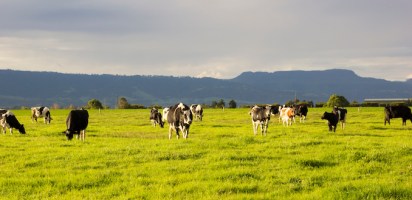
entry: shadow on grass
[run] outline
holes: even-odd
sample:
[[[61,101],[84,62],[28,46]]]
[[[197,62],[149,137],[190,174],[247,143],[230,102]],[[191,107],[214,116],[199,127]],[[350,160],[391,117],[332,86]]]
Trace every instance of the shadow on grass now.
[[[377,134],[363,133],[343,133],[341,134],[336,134],[336,136],[344,136],[342,137],[349,136],[357,136],[372,137],[394,137],[390,135],[381,135]]]
[[[317,160],[313,160],[309,159],[311,160],[301,160],[295,161],[295,163],[304,168],[314,169],[315,168],[332,167],[337,165],[337,163],[331,162],[321,161]]]

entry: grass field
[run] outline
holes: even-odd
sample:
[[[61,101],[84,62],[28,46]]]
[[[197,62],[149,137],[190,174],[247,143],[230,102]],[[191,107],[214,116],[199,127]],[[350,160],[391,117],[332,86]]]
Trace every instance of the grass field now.
[[[254,136],[250,117],[247,109],[228,109],[222,110],[206,109],[203,122],[196,121],[192,124],[188,140],[168,138],[168,124],[164,129],[152,127],[149,118],[150,110],[101,110],[89,110],[90,119],[85,142],[77,140],[68,141],[61,132],[65,130],[65,119],[69,110],[51,110],[53,121],[50,125],[30,122],[30,110],[13,110],[19,121],[25,124],[27,135],[20,135],[16,129],[13,134],[0,134],[0,199],[7,199],[412,199],[412,125],[409,120],[403,128],[400,118],[392,120],[390,126],[383,126],[383,108],[362,108],[360,112],[355,108],[349,108],[346,130],[337,129],[336,133],[328,132],[327,122],[320,119],[324,111],[331,112],[330,108],[309,109],[307,122],[302,125],[298,122],[290,127],[283,127],[276,117],[271,119],[267,136]]]

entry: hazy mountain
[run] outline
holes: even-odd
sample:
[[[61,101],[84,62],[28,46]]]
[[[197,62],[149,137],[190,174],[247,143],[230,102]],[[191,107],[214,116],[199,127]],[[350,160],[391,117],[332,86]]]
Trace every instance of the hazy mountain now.
[[[209,104],[214,100],[224,99],[227,103],[232,98],[239,104],[268,103],[281,103],[294,99],[295,95],[301,100],[311,100],[315,102],[326,101],[330,95],[335,93],[344,96],[350,101],[362,102],[364,98],[412,98],[412,80],[401,82],[388,81],[380,79],[360,77],[351,71],[335,69],[322,71],[283,71],[270,73],[264,72],[245,72],[233,79],[196,78],[190,77],[152,76],[89,75],[79,74],[66,74],[50,72],[36,72],[5,70],[0,70],[0,80],[3,84],[0,88],[0,107],[45,105],[50,106],[55,103],[63,106],[72,105],[85,105],[88,100],[95,98],[107,105],[113,107],[118,97],[124,96],[130,104],[142,104],[148,106],[154,104],[165,105],[171,105],[181,101],[188,104],[195,103],[204,103]]]

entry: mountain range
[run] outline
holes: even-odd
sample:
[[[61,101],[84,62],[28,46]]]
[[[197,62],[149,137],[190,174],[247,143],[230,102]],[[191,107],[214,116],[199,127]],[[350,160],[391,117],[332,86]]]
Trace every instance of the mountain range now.
[[[114,75],[104,75],[69,74],[50,72],[40,72],[5,70],[0,70],[0,80],[2,84],[0,88],[0,107],[31,106],[37,106],[41,105],[48,106],[55,104],[62,106],[74,105],[79,106],[86,105],[90,99],[98,99],[104,104],[114,108],[118,97],[124,97],[132,104],[141,104],[146,106],[155,105],[168,106],[182,101],[187,104],[198,103],[209,104],[213,101],[223,99],[227,102],[233,99],[240,105],[245,104],[283,103],[296,98],[303,100],[317,102],[326,102],[331,94],[336,94],[346,97],[350,102],[355,101],[362,102],[366,98],[412,98],[412,79],[405,81],[390,81],[382,79],[362,77],[349,70],[337,69],[319,71],[288,71],[266,72],[244,72],[232,79],[199,78],[189,77],[159,76],[146,76],[136,75],[132,76]]]

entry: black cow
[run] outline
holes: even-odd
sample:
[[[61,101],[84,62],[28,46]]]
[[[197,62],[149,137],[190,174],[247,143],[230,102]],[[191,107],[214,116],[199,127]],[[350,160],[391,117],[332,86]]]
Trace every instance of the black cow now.
[[[261,107],[256,105],[252,107],[250,112],[248,113],[250,114],[252,119],[252,124],[255,137],[257,134],[258,129],[258,125],[260,124],[262,136],[267,134],[267,130],[269,123],[270,119],[270,115],[272,114],[274,109],[273,108],[271,105],[268,105],[264,107]]]
[[[322,116],[321,119],[326,120],[328,120],[329,131],[337,132],[336,131],[337,124],[339,120],[339,115],[335,113],[332,112],[332,113],[325,112]]]
[[[164,126],[164,124],[162,120],[162,115],[158,110],[157,108],[152,108],[151,111],[150,115],[150,119],[152,123],[153,126],[156,127],[156,124],[160,124],[159,125],[162,129]]]
[[[333,109],[333,113],[337,114],[339,118],[339,121],[341,122],[341,126],[343,130],[345,128],[346,120],[347,113],[347,109],[341,108],[335,106]]]
[[[85,139],[85,131],[88,125],[88,121],[89,115],[87,110],[72,110],[69,114],[66,120],[66,124],[67,130],[62,133],[65,133],[68,140],[70,140],[73,138],[73,134],[77,134],[83,142]]]
[[[193,119],[193,116],[189,106],[186,105],[182,103],[180,103],[170,107],[167,113],[167,119],[169,126],[169,139],[171,139],[172,133],[172,131],[175,131],[178,139],[179,139],[179,129],[183,134],[183,138],[188,139],[189,129]]]
[[[384,109],[385,115],[384,124],[385,126],[387,121],[390,126],[390,119],[395,118],[402,118],[402,125],[406,125],[407,118],[408,119],[410,119],[412,123],[412,115],[411,110],[409,107],[400,105],[402,106],[386,106]]]
[[[3,110],[0,110],[1,118],[0,116],[1,125],[3,128],[3,133],[6,133],[6,129],[9,128],[10,130],[10,134],[12,134],[12,132],[13,128],[18,129],[18,131],[22,134],[26,134],[25,129],[23,124],[20,124],[16,117],[12,112],[5,110],[1,109]]]
[[[33,107],[31,108],[32,116],[31,115],[32,122],[36,121],[37,123],[37,118],[44,117],[44,121],[46,124],[50,124],[51,120],[52,120],[50,110],[48,107]]]
[[[308,112],[308,108],[307,105],[296,105],[295,108],[295,116],[299,116],[300,121],[302,124],[302,122],[304,123]]]

